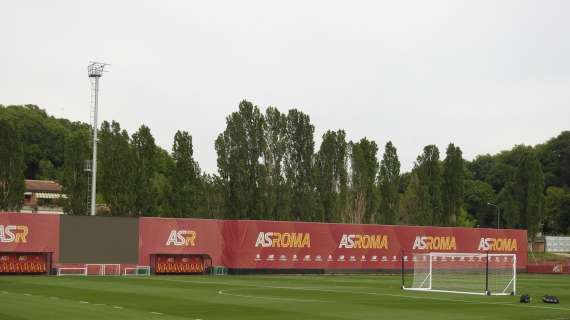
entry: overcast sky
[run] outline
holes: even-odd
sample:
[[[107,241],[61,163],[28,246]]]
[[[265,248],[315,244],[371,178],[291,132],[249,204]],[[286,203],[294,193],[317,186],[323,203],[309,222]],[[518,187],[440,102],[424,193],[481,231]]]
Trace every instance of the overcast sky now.
[[[0,1],[0,104],[37,104],[54,116],[89,122],[89,83],[85,67],[91,59],[112,64],[101,81],[100,119],[119,121],[131,134],[143,123],[149,126],[159,145],[170,151],[175,130],[187,130],[193,135],[195,157],[206,172],[217,172],[214,139],[225,127],[225,117],[236,109],[242,99],[250,100],[264,111],[267,106],[277,106],[282,112],[295,107],[310,115],[315,128],[316,149],[325,130],[345,129],[350,140],[366,137],[375,140],[381,149],[389,139],[396,145],[404,170],[409,170],[425,144],[437,144],[443,156],[448,142],[459,144],[468,160],[479,154],[498,152],[518,144],[537,144],[570,128],[570,1],[457,1],[217,1],[20,1]]]

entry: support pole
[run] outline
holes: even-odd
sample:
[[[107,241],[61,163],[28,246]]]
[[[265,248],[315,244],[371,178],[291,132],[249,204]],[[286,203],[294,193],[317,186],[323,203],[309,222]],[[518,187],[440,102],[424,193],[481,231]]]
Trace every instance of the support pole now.
[[[486,257],[486,280],[485,291],[487,295],[490,295],[489,286],[489,253],[487,250]]]
[[[97,169],[97,153],[98,131],[98,112],[99,80],[105,70],[103,69],[108,65],[104,63],[92,62],[88,67],[88,76],[91,82],[92,124],[93,135],[92,136],[92,162],[90,174],[91,174],[91,185],[90,204],[89,209],[92,216],[96,215],[96,191]]]
[[[405,266],[404,261],[404,250],[402,250],[401,253],[401,287],[403,290],[405,286],[404,281],[404,270]]]

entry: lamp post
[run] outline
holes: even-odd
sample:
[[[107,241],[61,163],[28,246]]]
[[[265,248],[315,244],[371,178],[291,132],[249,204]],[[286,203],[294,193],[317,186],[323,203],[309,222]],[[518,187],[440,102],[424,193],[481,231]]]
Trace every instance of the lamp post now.
[[[497,229],[500,229],[500,209],[498,205],[494,204],[489,202],[490,203],[486,203],[490,206],[492,206],[496,208],[497,210]]]

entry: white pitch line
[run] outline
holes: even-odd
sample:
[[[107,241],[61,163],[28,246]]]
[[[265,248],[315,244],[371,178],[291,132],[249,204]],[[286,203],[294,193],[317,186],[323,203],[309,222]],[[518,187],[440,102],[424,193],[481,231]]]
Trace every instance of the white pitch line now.
[[[441,298],[436,297],[418,296],[398,294],[379,293],[373,292],[363,292],[339,290],[325,289],[316,288],[296,287],[267,286],[248,284],[239,284],[223,282],[215,282],[193,281],[172,279],[144,278],[136,278],[140,280],[167,281],[171,282],[200,284],[205,285],[217,285],[249,287],[261,288],[295,290],[325,292],[333,293],[356,294],[366,295],[385,296],[403,298],[421,300],[429,300],[447,302],[455,302],[469,304],[496,305],[525,308],[544,309],[570,311],[570,308],[553,307],[522,304],[518,304],[499,302],[495,302],[475,301],[459,299]]]
[[[32,294],[26,293],[25,293],[22,295],[30,297],[31,295],[32,297]]]
[[[301,299],[288,298],[272,297],[263,297],[259,296],[247,295],[228,293],[228,291],[233,290],[231,291],[239,290],[241,289],[227,289],[225,290],[220,290],[219,289],[218,294],[223,295],[234,296],[238,297],[251,298],[257,299],[274,300],[288,301],[303,302],[328,302],[326,301],[321,300]]]
[[[79,301],[80,304],[87,304],[90,302],[84,301]]]
[[[119,306],[113,306],[114,309],[123,309],[123,307]]]
[[[151,312],[152,314],[159,315],[163,315],[163,313],[157,312]]]

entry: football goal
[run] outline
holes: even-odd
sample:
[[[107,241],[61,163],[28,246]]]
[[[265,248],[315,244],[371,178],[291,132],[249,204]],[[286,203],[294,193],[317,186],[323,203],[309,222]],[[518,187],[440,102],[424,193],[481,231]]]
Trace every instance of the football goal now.
[[[148,266],[137,266],[135,267],[125,267],[123,270],[123,275],[126,276],[149,276],[150,274],[150,267]]]
[[[119,264],[84,264],[87,269],[87,275],[108,276],[117,276],[121,275],[121,265]]]
[[[516,254],[464,253],[440,253],[434,252],[422,254],[414,254],[410,262],[413,268],[411,283],[406,284],[403,277],[402,289],[407,290],[442,292],[487,295],[516,295]]]
[[[87,276],[87,268],[85,267],[61,267],[57,269],[57,276]]]

